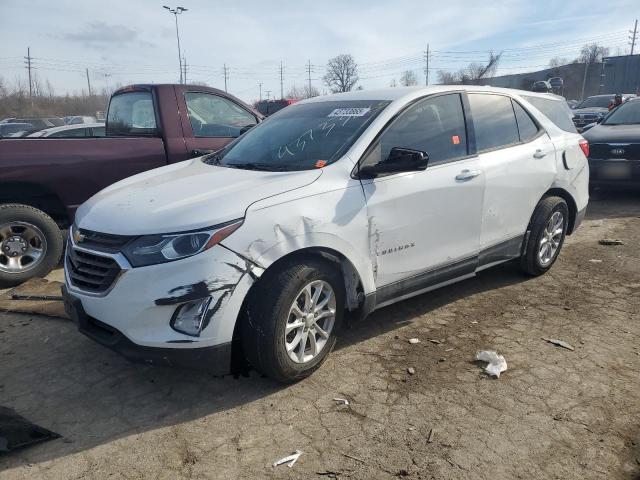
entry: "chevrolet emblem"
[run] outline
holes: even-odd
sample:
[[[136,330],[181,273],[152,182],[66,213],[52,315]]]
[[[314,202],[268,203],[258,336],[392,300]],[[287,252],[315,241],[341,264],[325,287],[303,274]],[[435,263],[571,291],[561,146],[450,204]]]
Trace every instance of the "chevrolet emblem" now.
[[[78,244],[84,241],[85,240],[85,236],[77,229],[74,228],[73,231],[73,237],[74,243]]]
[[[620,156],[625,154],[625,150],[621,148],[615,148],[611,150],[611,154],[615,155]]]

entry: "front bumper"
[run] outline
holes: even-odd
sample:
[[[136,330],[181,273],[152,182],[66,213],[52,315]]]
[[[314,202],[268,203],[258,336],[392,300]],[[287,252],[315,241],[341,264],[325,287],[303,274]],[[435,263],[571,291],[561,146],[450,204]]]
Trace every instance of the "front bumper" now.
[[[636,186],[640,186],[640,160],[632,159],[593,159],[589,158],[590,178],[590,184],[597,186],[619,186],[623,185]]]
[[[114,282],[105,292],[95,293],[84,291],[69,277],[69,264],[65,261],[65,293],[70,314],[75,315],[80,331],[94,340],[131,359],[155,364],[193,366],[216,372],[228,370],[233,332],[245,297],[253,283],[261,275],[262,269],[220,244],[197,255],[169,263],[132,268],[120,254],[111,255],[94,251],[93,255],[110,256],[118,261],[121,270]],[[174,330],[170,325],[172,317],[178,307],[184,303],[211,297],[206,323],[199,336],[191,336]],[[71,240],[68,249],[83,250]]]
[[[64,301],[65,311],[77,326],[79,331],[96,342],[122,355],[133,362],[139,363],[204,370],[215,375],[221,375],[229,373],[231,361],[231,342],[213,346],[194,349],[187,349],[148,347],[138,345],[130,340],[120,331],[88,315],[83,308],[81,300],[69,294],[67,288],[63,285],[62,292]]]

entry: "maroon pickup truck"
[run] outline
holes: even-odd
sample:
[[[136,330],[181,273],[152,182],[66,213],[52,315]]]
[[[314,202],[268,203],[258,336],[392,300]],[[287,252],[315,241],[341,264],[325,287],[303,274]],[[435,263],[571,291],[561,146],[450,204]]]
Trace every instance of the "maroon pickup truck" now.
[[[117,90],[111,98],[107,115],[105,138],[29,138],[0,140],[0,288],[16,285],[31,277],[44,276],[57,264],[63,249],[61,230],[71,225],[77,207],[98,191],[119,180],[147,170],[199,156],[218,150],[262,120],[262,115],[238,99],[222,91],[205,86],[170,85],[134,85]]]

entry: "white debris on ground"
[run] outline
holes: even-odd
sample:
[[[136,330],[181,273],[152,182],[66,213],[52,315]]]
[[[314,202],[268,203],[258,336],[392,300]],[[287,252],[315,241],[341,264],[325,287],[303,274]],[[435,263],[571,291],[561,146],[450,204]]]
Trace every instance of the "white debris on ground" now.
[[[542,337],[541,336],[542,340],[543,340],[553,344],[564,348],[569,350],[574,351],[575,349],[572,345],[562,340],[550,338]]]
[[[411,338],[408,340],[410,344],[416,344],[421,343],[419,339],[417,338]]]
[[[288,456],[282,458],[273,463],[273,467],[280,466],[278,465],[286,464],[290,469],[294,465],[302,453],[304,453],[297,449],[294,453]]]
[[[333,398],[333,401],[337,402],[344,405],[349,405],[350,403],[347,399],[341,398]]]
[[[485,372],[492,376],[499,377],[501,373],[507,370],[507,364],[504,356],[498,354],[494,351],[485,351],[478,351],[476,354],[476,360],[485,362],[489,363],[485,367]]]

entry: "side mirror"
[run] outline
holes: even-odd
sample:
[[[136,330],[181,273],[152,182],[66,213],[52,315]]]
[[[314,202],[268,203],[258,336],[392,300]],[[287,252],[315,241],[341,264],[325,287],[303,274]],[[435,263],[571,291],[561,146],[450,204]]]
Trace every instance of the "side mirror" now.
[[[427,168],[429,158],[427,152],[416,150],[398,147],[391,148],[388,158],[375,165],[368,165],[360,168],[359,172],[361,178],[374,178],[380,175],[385,175],[397,173],[416,171],[422,171]]]

